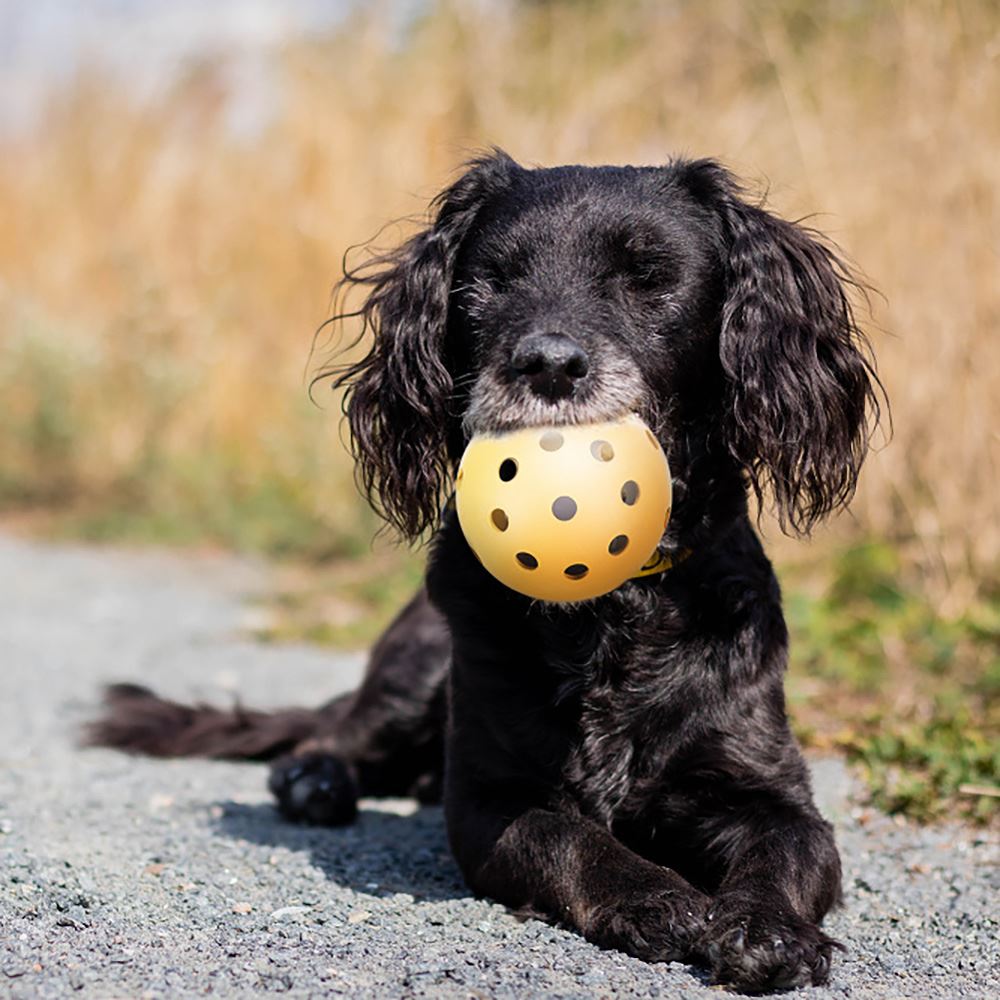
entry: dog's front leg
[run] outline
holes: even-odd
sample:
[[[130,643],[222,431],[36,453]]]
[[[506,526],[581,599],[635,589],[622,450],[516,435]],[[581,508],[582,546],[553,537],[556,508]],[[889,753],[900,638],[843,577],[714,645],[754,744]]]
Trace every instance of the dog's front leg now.
[[[452,785],[447,796],[449,833],[455,854],[471,889],[503,903],[571,926],[598,946],[619,950],[648,961],[688,961],[702,932],[709,900],[676,873],[640,857],[615,839],[607,829],[569,810],[523,806],[483,788],[456,794]]]
[[[736,847],[707,917],[704,951],[716,979],[750,991],[823,984],[828,978],[831,954],[837,943],[822,932],[817,924],[840,896],[840,863],[830,826],[812,810],[760,805],[743,816],[730,818],[725,840]]]

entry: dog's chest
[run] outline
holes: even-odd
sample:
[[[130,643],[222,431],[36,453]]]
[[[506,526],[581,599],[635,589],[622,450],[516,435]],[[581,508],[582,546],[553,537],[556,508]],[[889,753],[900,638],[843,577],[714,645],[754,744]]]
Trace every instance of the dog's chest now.
[[[632,650],[627,663],[603,677],[598,677],[580,694],[577,732],[563,772],[568,791],[593,818],[610,824],[614,819],[644,812],[662,788],[664,775],[681,745],[689,706],[685,707],[686,692],[681,672],[662,654],[641,648]]]

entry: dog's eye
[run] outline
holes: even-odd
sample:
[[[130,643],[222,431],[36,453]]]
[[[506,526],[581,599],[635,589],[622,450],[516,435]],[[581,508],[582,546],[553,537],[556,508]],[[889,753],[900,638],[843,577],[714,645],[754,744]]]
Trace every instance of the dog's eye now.
[[[615,234],[608,242],[606,252],[607,268],[606,277],[631,292],[641,294],[662,291],[671,281],[674,269],[672,257],[660,241],[643,233],[625,232]]]
[[[643,241],[636,241],[627,247],[623,257],[624,275],[629,285],[633,290],[641,292],[661,291],[670,282],[674,272],[673,259],[661,246],[651,246]]]
[[[635,262],[626,275],[630,287],[637,291],[643,292],[660,290],[669,280],[669,271],[664,262],[655,258],[647,258]]]
[[[503,259],[497,258],[485,260],[475,273],[478,281],[484,283],[493,291],[497,293],[502,293],[509,289],[512,283],[525,276],[529,270],[527,261],[516,257],[512,259]]]
[[[498,262],[490,262],[482,268],[481,272],[477,276],[477,280],[483,283],[492,290],[497,292],[502,291],[507,280],[507,276],[502,267]]]
[[[602,284],[606,290],[617,289],[629,295],[644,296],[661,294],[672,284],[672,270],[664,261],[653,257],[641,259],[630,259],[627,264],[608,269],[604,275]]]

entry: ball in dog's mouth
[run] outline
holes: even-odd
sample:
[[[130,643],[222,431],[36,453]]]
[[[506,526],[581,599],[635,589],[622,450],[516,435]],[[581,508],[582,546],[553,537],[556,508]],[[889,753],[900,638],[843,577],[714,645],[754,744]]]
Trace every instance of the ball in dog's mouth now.
[[[583,425],[526,428],[498,435],[480,435],[471,439],[458,468],[455,495],[459,524],[473,552],[488,572],[508,587],[530,597],[553,602],[576,602],[607,594],[641,571],[655,553],[671,513],[671,478],[666,456],[650,428],[635,415],[617,420]]]

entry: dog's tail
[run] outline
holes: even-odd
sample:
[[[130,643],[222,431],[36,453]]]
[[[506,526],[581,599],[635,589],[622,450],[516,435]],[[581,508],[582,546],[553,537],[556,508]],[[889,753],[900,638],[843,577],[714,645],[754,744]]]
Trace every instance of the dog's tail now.
[[[114,684],[105,690],[106,714],[87,726],[83,737],[85,745],[115,748],[130,753],[164,757],[204,757],[241,760],[268,760],[282,755],[317,732],[323,719],[321,710],[291,709],[268,712],[249,710],[237,705],[227,710],[201,704],[189,706],[161,698],[147,688],[131,684]]]

